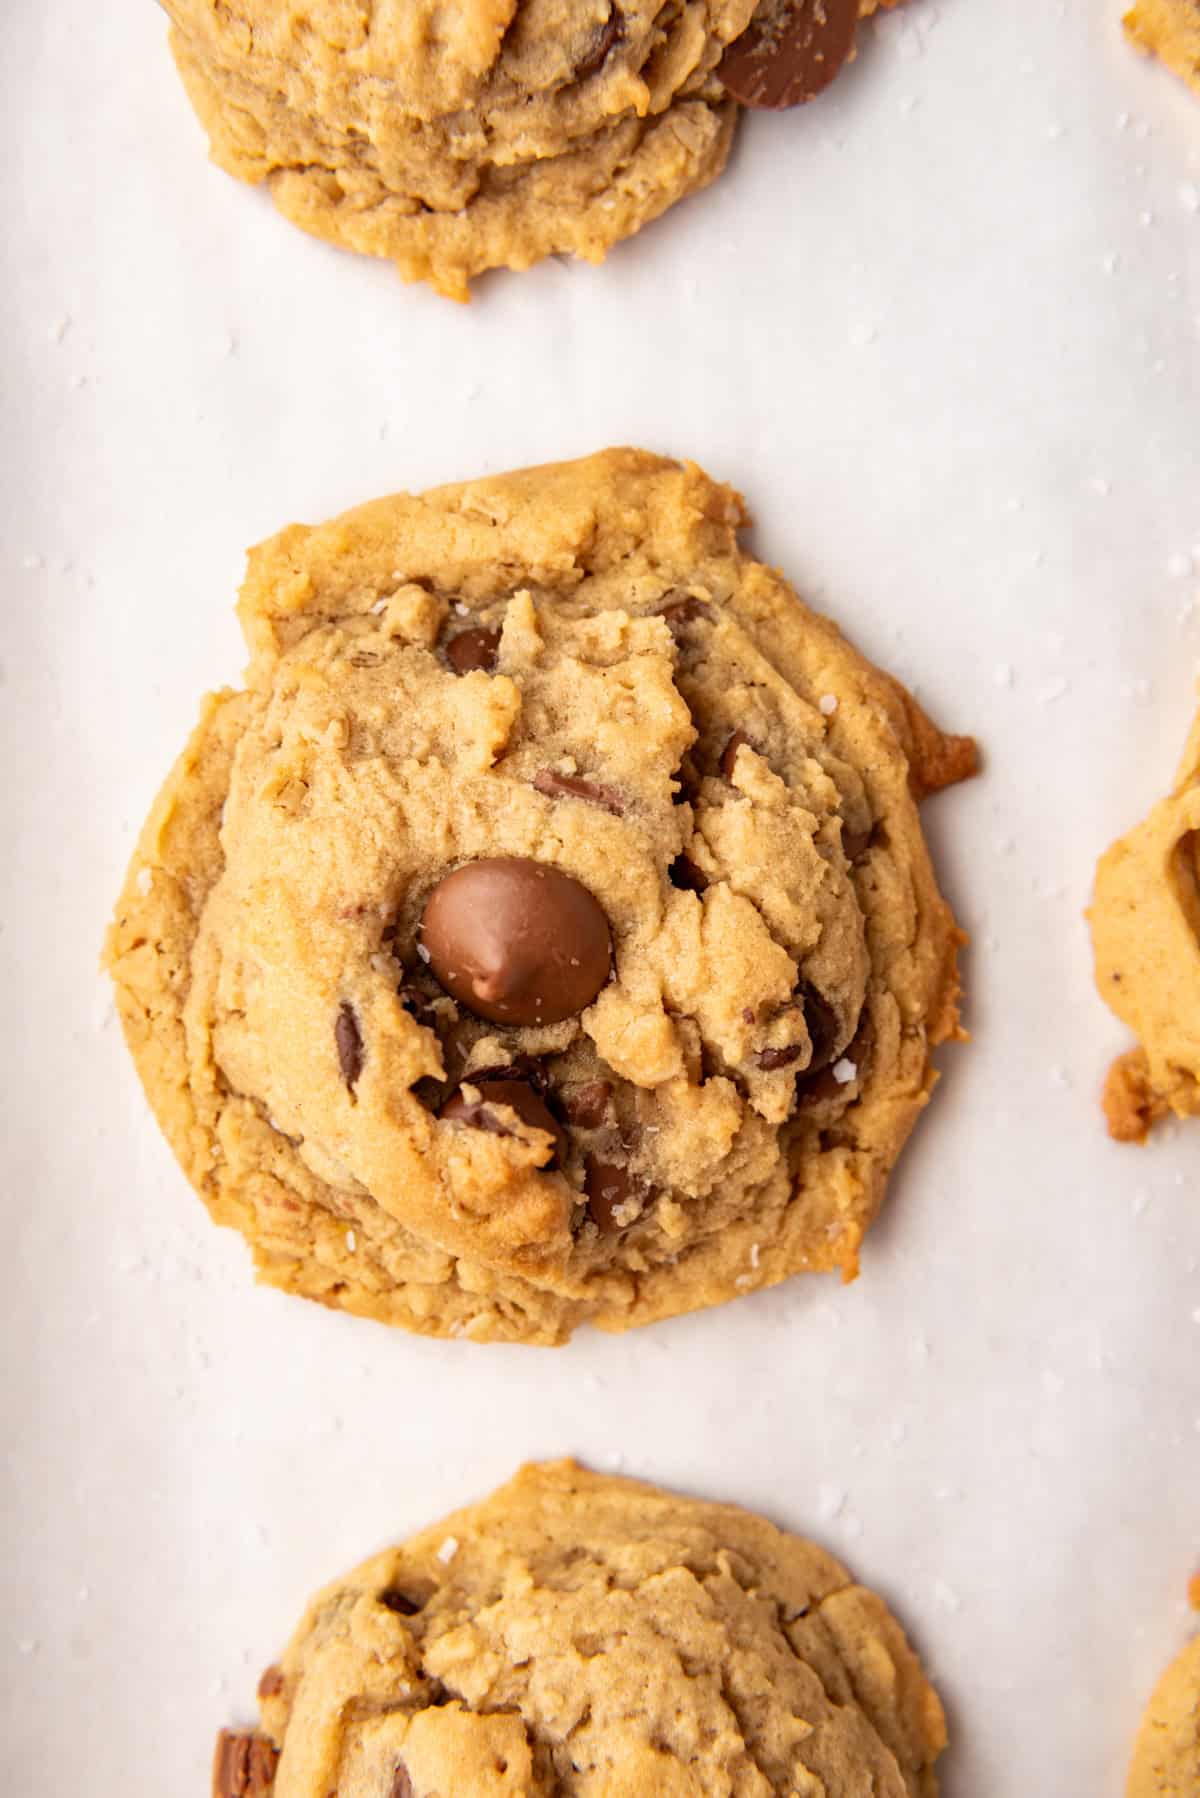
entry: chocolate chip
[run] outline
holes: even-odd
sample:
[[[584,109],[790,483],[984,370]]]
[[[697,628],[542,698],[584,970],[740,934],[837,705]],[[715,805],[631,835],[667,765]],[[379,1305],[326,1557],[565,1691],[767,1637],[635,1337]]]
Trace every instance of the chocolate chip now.
[[[736,730],[729,739],[724,748],[720,761],[720,772],[725,781],[732,781],[739,749],[744,746],[751,747],[750,739],[742,730]]]
[[[873,844],[875,837],[875,828],[872,826],[862,831],[854,832],[843,827],[842,836],[842,849],[847,860],[854,865],[862,856]]]
[[[612,1091],[611,1083],[599,1080],[566,1089],[561,1096],[561,1104],[569,1122],[579,1128],[588,1129],[598,1128],[605,1122],[608,1115]]]
[[[524,1082],[510,1079],[493,1079],[481,1080],[469,1075],[466,1081],[443,1106],[438,1115],[443,1120],[457,1122],[501,1136],[516,1135],[494,1107],[503,1106],[514,1112],[525,1124],[550,1134],[555,1144],[547,1169],[561,1165],[566,1156],[568,1141],[565,1131],[533,1088]],[[468,1097],[465,1086],[477,1090],[479,1097],[475,1099]]]
[[[812,1074],[826,1067],[835,1059],[841,1030],[837,1013],[814,985],[805,980],[800,982],[797,992],[812,1045],[812,1053],[806,1072]]]
[[[683,630],[688,626],[702,620],[712,621],[715,617],[714,609],[705,602],[693,596],[687,596],[664,607],[658,615],[663,618],[672,634],[677,639]]]
[[[624,37],[624,18],[619,8],[613,4],[607,19],[593,30],[582,54],[575,64],[575,75],[580,81],[588,78],[600,68],[616,45]]]
[[[745,106],[780,110],[803,103],[824,91],[853,53],[859,13],[859,0],[763,0],[745,32],[726,50],[717,73],[728,92]]]
[[[510,1026],[550,1025],[579,1014],[592,1002],[611,974],[611,941],[608,923],[597,901],[583,885],[554,866],[525,858],[496,857],[467,863],[437,884],[424,907],[421,928],[431,970],[445,990],[475,1015]]]
[[[362,1035],[356,1014],[348,1003],[343,1002],[338,1013],[335,1026],[335,1038],[341,1071],[348,1088],[353,1090],[361,1074],[364,1058]]]
[[[415,1798],[414,1788],[406,1768],[403,1763],[399,1763],[395,1770],[392,1783],[389,1791],[388,1798]]]
[[[623,816],[625,809],[624,801],[614,788],[574,777],[561,775],[548,768],[540,770],[534,775],[532,784],[538,792],[551,797],[574,797],[596,805],[616,816]]]
[[[685,854],[679,854],[668,867],[668,877],[675,888],[701,893],[706,890],[709,883],[708,878],[700,868]]]
[[[378,1602],[390,1611],[401,1616],[411,1616],[417,1614],[423,1607],[422,1601],[400,1587],[390,1587],[378,1593]]]
[[[218,1738],[214,1757],[212,1786],[213,1798],[267,1798],[273,1784],[279,1753],[269,1739],[257,1733],[238,1733],[222,1731]]]
[[[602,1159],[596,1156],[588,1156],[585,1163],[585,1191],[589,1214],[602,1234],[610,1234],[623,1227],[615,1215],[616,1210],[638,1196],[638,1189],[628,1168]]]
[[[789,1065],[798,1059],[803,1052],[803,1044],[794,1044],[775,1048],[768,1048],[759,1052],[755,1059],[758,1067],[762,1070],[768,1072],[776,1071]]]
[[[473,671],[491,671],[495,666],[501,633],[499,628],[480,625],[463,630],[446,642],[444,652],[447,660],[456,673],[461,676]]]
[[[260,1678],[257,1689],[257,1695],[260,1700],[268,1699],[278,1696],[283,1690],[285,1682],[282,1669],[277,1665],[272,1665],[266,1669]]]

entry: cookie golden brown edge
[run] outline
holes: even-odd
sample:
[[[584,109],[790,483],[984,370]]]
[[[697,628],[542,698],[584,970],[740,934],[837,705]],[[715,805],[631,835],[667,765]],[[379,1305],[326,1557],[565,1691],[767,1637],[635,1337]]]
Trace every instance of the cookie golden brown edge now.
[[[939,733],[912,699],[739,545],[743,501],[692,464],[618,449],[586,459],[378,501],[317,528],[292,527],[252,552],[239,610],[251,657],[245,690],[214,695],[154,806],[132,861],[106,949],[126,1038],[159,1123],[212,1216],[247,1237],[262,1279],[303,1296],[429,1334],[556,1344],[583,1322],[620,1330],[741,1296],[805,1270],[853,1273],[889,1172],[936,1082],[931,1050],[958,1031],[958,928],[934,881],[917,802],[975,767],[975,744]],[[529,964],[529,937],[510,925],[539,883],[565,892],[591,946],[556,925],[570,974]],[[479,875],[487,892],[473,910],[442,901]]]
[[[261,1725],[254,1731],[222,1732],[214,1765],[214,1798],[518,1798],[696,1798],[735,1791],[785,1795],[819,1790],[826,1798],[936,1798],[934,1763],[947,1742],[942,1708],[898,1622],[884,1604],[823,1550],[737,1507],[684,1498],[629,1479],[600,1476],[567,1461],[528,1466],[492,1496],[368,1561],[315,1597],[281,1659],[259,1682]]]

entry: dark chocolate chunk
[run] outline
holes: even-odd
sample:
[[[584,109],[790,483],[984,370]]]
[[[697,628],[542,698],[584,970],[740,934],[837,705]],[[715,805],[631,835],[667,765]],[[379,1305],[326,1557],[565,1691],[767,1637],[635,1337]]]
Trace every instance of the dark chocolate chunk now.
[[[279,1695],[283,1690],[285,1682],[282,1670],[278,1665],[272,1665],[266,1669],[260,1678],[257,1689],[257,1695],[260,1700],[272,1698]]]
[[[212,1786],[213,1798],[268,1798],[273,1784],[279,1753],[267,1737],[256,1733],[222,1731],[218,1738],[214,1757]]]
[[[803,979],[796,990],[801,1005],[812,1046],[812,1053],[806,1072],[812,1074],[830,1065],[836,1057],[840,1028],[837,1014],[814,985]]]
[[[607,19],[593,30],[583,51],[575,65],[576,79],[584,80],[598,71],[617,44],[624,37],[624,15],[614,3]]]
[[[585,1190],[588,1212],[602,1234],[611,1234],[622,1227],[614,1214],[616,1210],[638,1195],[639,1190],[628,1167],[604,1160],[597,1156],[588,1156],[585,1165]]]
[[[659,614],[667,624],[673,636],[677,638],[690,625],[702,620],[712,621],[715,617],[713,609],[709,604],[693,596],[687,596],[665,606]]]
[[[342,1075],[349,1089],[353,1090],[361,1074],[364,1058],[362,1035],[356,1014],[348,1003],[343,1002],[340,1006],[335,1025],[335,1039]]]
[[[523,858],[486,858],[462,866],[439,883],[428,898],[421,921],[422,938],[432,972],[449,993],[475,1015],[510,1026],[549,1025],[580,1014],[594,999],[610,976],[611,940],[607,920],[597,901],[583,885],[554,866]]]
[[[777,1071],[796,1061],[803,1052],[803,1044],[794,1044],[775,1048],[768,1048],[759,1052],[755,1058],[758,1067],[765,1072]]]
[[[623,816],[626,805],[619,793],[612,787],[578,778],[559,774],[548,768],[537,771],[531,783],[537,791],[549,797],[573,797],[596,805],[616,816]]]
[[[728,92],[745,106],[767,109],[783,109],[804,103],[825,90],[853,54],[859,14],[859,0],[762,0],[746,31],[728,47],[718,67],[718,75]]]
[[[738,752],[742,746],[751,747],[750,739],[742,730],[736,730],[729,739],[724,748],[720,761],[720,773],[725,780],[732,781]]]
[[[401,1616],[411,1616],[417,1614],[423,1607],[422,1601],[411,1593],[399,1587],[390,1587],[378,1593],[378,1602],[387,1609]]]
[[[679,889],[701,893],[706,890],[709,883],[707,875],[685,854],[681,854],[673,860],[668,869],[668,876],[672,884]]]
[[[443,647],[446,659],[457,674],[461,676],[473,671],[490,672],[495,666],[501,633],[499,628],[480,625],[467,628],[448,640]]]
[[[597,1080],[566,1089],[561,1095],[561,1104],[569,1122],[579,1128],[592,1129],[600,1127],[607,1120],[612,1092],[611,1084],[607,1081]]]
[[[547,1167],[552,1168],[562,1164],[568,1148],[566,1132],[534,1089],[524,1081],[496,1078],[481,1080],[469,1075],[465,1082],[440,1109],[439,1117],[503,1136],[515,1135],[495,1106],[509,1107],[525,1124],[551,1134],[555,1146]],[[479,1095],[477,1099],[469,1097],[465,1088],[475,1089]]]

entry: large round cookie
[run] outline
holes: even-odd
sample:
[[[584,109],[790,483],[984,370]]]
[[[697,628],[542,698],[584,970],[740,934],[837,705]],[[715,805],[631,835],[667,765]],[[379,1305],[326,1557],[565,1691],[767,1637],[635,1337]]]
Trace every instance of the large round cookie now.
[[[1150,1701],[1137,1738],[1127,1786],[1127,1798],[1196,1798],[1200,1791],[1200,1635],[1186,1647],[1163,1676]]]
[[[856,19],[896,0],[765,0],[754,26],[755,0],[461,0],[394,0],[374,7],[341,0],[163,0],[174,23],[171,47],[218,164],[244,181],[266,182],[279,209],[302,228],[352,249],[391,259],[406,280],[427,280],[446,295],[465,300],[470,277],[492,267],[522,269],[553,252],[594,260],[720,172],[728,154],[740,95],[756,104],[786,104],[820,90],[853,53]],[[738,51],[721,72],[725,52],[741,37]]]
[[[1104,1107],[1110,1132],[1117,1140],[1142,1141],[1155,1122],[1171,1113],[1184,1117],[1200,1113],[1200,715],[1190,734],[1172,793],[1104,854],[1097,868],[1090,918],[1097,988],[1108,1005],[1138,1035],[1140,1046],[1123,1054],[1111,1067],[1104,1090]]]
[[[294,1292],[428,1333],[557,1343],[584,1319],[615,1330],[717,1302],[813,1268],[852,1274],[892,1164],[934,1084],[930,1048],[956,1031],[958,930],[933,881],[916,801],[973,767],[973,744],[939,735],[909,697],[738,546],[742,502],[695,467],[625,450],[366,505],[318,529],[290,528],[252,553],[239,611],[252,654],[246,691],[216,695],[156,803],[132,863],[107,948],[127,1037],[158,1119],[214,1217],[246,1234],[263,1278]]]
[[[889,1609],[822,1550],[736,1507],[691,1501],[630,1480],[600,1477],[566,1462],[526,1468],[490,1499],[368,1562],[315,1598],[282,1659],[260,1681],[261,1731],[220,1737],[213,1798],[561,1798],[860,1798],[934,1798],[934,1761],[946,1743],[942,1708]]]

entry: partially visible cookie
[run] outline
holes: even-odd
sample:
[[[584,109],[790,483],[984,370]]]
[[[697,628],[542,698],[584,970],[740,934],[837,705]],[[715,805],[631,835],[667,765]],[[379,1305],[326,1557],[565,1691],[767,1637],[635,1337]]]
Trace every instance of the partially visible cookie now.
[[[818,1547],[734,1506],[700,1502],[563,1463],[528,1466],[490,1498],[366,1563],[316,1596],[282,1658],[260,1681],[261,1728],[221,1736],[214,1771],[215,1798],[497,1798],[817,1798],[936,1798],[934,1763],[947,1741],[942,1709],[900,1627],[883,1602]]]
[[[556,252],[599,263],[612,246],[721,173],[728,154],[739,105],[788,106],[820,93],[854,54],[858,19],[898,0],[762,0],[651,0],[395,0],[388,6],[365,7],[340,0],[167,0],[175,59],[218,165],[244,181],[267,184],[278,209],[307,231],[348,248],[392,260],[405,280],[430,282],[442,294],[465,301],[471,278],[490,268],[523,269]]]
[[[1170,1113],[1183,1117],[1200,1114],[1200,717],[1196,719],[1170,796],[1157,804],[1146,819],[1109,849],[1098,864],[1090,916],[1097,986],[1104,1000],[1138,1037],[1140,1046],[1119,1057],[1108,1074],[1103,1101],[1110,1133],[1120,1141],[1143,1141],[1153,1124]]]
[[[1133,42],[1142,50],[1157,56],[1200,92],[1200,0],[1137,0],[1125,17],[1125,27]]]
[[[1127,1785],[1127,1798],[1196,1798],[1200,1791],[1200,1636],[1196,1637],[1181,1653],[1162,1678],[1149,1703],[1136,1742]]]
[[[252,656],[246,691],[215,696],[158,800],[131,866],[107,949],[126,1035],[159,1121],[213,1216],[247,1236],[263,1279],[314,1299],[432,1334],[556,1343],[584,1320],[617,1330],[725,1300],[808,1269],[853,1272],[893,1163],[933,1088],[932,1047],[957,1033],[957,929],[930,869],[917,802],[974,769],[974,743],[940,734],[916,704],[740,546],[741,500],[696,468],[630,450],[372,503],[316,529],[291,528],[253,553],[240,609]]]

